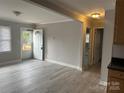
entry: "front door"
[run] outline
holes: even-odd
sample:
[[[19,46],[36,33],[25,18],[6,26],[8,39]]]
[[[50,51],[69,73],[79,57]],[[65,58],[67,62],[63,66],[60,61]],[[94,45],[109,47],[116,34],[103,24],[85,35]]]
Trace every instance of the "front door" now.
[[[41,29],[36,29],[38,30],[34,30],[33,35],[33,45],[34,49],[33,50],[34,58],[36,59],[43,60],[43,30]]]

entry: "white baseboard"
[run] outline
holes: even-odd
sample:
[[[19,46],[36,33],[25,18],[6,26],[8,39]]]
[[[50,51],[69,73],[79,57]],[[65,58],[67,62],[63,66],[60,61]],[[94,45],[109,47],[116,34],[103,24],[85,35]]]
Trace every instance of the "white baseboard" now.
[[[82,71],[82,69],[80,67],[72,65],[62,62],[53,60],[47,59],[45,59],[45,61],[56,64],[68,67],[76,69],[80,71]]]
[[[0,65],[1,66],[9,65],[21,62],[23,60],[19,59],[15,59],[17,60],[5,61],[7,62],[1,62]]]
[[[107,86],[107,82],[100,80],[99,84],[103,86]]]

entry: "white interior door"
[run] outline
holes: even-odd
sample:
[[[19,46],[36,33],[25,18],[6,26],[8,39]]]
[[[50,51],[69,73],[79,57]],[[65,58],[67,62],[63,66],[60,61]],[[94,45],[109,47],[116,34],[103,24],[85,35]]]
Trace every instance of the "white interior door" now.
[[[38,30],[34,30],[33,35],[33,48],[34,58],[36,59],[43,60],[43,30],[41,29],[36,29]]]

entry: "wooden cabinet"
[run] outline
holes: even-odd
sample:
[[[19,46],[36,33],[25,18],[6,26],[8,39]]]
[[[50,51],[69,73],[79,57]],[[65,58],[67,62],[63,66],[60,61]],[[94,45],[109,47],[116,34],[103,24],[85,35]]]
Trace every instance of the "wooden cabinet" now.
[[[116,3],[116,8],[115,21],[115,31],[114,40],[114,44],[124,45],[124,0],[117,0]]]
[[[109,70],[108,80],[107,93],[124,93],[124,72],[113,70]]]

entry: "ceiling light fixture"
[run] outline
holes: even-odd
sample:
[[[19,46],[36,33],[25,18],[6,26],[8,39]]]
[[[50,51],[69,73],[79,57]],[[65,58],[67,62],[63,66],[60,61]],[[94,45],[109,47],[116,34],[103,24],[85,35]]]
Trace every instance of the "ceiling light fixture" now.
[[[99,19],[100,17],[100,13],[94,13],[90,15],[92,16],[91,17],[95,19]]]
[[[13,11],[13,12],[16,16],[20,16],[22,13],[19,11]]]

